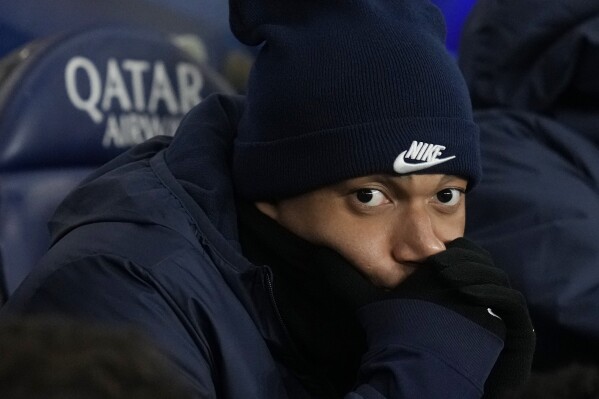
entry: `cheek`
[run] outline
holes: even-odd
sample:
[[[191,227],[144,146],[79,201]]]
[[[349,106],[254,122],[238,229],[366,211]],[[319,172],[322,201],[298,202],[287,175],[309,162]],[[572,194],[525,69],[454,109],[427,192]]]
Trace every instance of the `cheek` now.
[[[395,262],[390,253],[388,246],[375,241],[365,245],[346,248],[337,251],[346,259],[373,284],[380,287],[391,289],[398,285],[410,274],[414,271],[414,266]]]
[[[437,219],[433,219],[432,223],[433,223],[435,233],[438,239],[445,243],[446,243],[460,237],[463,237],[465,230],[465,212],[460,212],[450,217],[442,217]]]
[[[455,240],[456,238],[463,237],[465,231],[466,219],[466,214],[465,201],[463,201],[460,207],[454,213],[446,213],[440,212],[433,207],[429,208],[428,216],[434,233],[439,240],[445,243]]]
[[[395,262],[391,255],[391,249],[389,245],[389,239],[386,234],[382,229],[376,229],[372,231],[363,226],[358,227],[354,224],[353,228],[342,231],[337,231],[333,234],[329,235],[321,241],[321,244],[330,247],[343,256],[354,267],[375,285],[390,288],[395,286],[401,282],[407,275],[410,272],[409,267],[405,267]]]
[[[346,260],[356,265],[364,265],[368,259],[373,259],[377,254],[380,258],[381,252],[381,241],[380,232],[376,230],[355,221],[349,221],[342,218],[330,218],[325,224],[321,225],[320,231],[318,235],[318,243],[331,248],[343,255]]]

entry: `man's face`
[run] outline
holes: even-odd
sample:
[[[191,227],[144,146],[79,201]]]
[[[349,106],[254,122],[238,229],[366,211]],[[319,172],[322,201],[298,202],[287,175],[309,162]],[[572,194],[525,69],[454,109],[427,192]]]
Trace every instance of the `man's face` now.
[[[463,235],[465,224],[465,198],[466,180],[451,175],[416,175],[398,176],[374,175],[349,180],[295,197],[274,203],[257,202],[259,209],[299,236],[315,244],[326,246],[336,251],[352,264],[375,285],[390,288],[397,286],[428,257],[444,250],[446,243]]]

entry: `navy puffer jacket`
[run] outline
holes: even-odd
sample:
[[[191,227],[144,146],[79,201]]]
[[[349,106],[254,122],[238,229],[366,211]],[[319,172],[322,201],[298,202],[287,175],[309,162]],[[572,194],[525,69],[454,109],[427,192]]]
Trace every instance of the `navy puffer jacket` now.
[[[0,319],[15,314],[58,313],[111,324],[137,325],[167,352],[200,398],[248,398],[257,399],[327,397],[309,382],[310,377],[291,372],[287,361],[294,353],[274,300],[272,273],[268,267],[251,264],[241,253],[236,226],[237,219],[229,165],[237,123],[243,109],[244,98],[215,95],[206,99],[186,116],[174,138],[155,138],[118,157],[94,173],[63,202],[52,221],[53,246],[38,266],[0,311]],[[472,321],[441,306],[418,300],[398,299],[362,307],[359,317],[369,342],[352,392],[347,393],[346,398],[481,398],[484,384],[503,346],[501,339]]]
[[[479,0],[464,28],[460,54],[460,65],[470,89],[481,133],[481,144],[484,176],[481,184],[468,199],[468,234],[492,252],[498,265],[507,271],[515,285],[526,295],[537,334],[536,365],[540,367],[555,366],[567,361],[599,359],[599,192],[599,2],[583,0]]]

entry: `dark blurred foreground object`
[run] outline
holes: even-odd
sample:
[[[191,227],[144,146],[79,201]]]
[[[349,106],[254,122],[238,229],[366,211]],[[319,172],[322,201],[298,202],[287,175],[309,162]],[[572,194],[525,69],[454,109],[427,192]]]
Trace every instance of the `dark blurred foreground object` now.
[[[192,396],[175,373],[169,360],[141,333],[128,329],[116,329],[63,319],[41,318],[18,319],[0,324],[0,397],[4,399],[149,399],[186,399]]]
[[[599,368],[593,365],[575,364],[571,364],[560,369],[548,372],[537,372],[533,373],[527,384],[518,392],[513,392],[504,399],[595,399],[599,398]]]

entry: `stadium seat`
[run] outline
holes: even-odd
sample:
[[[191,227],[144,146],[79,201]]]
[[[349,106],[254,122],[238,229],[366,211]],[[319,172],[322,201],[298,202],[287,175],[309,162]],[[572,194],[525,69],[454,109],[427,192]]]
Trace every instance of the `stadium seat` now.
[[[462,28],[472,8],[476,2],[476,0],[432,0],[432,2],[440,8],[445,18],[447,31],[446,44],[449,51],[456,56],[459,52],[459,44],[462,32]]]
[[[244,89],[247,70],[246,65],[253,61],[255,49],[244,45],[235,39],[229,27],[228,16],[228,2],[221,0],[203,0],[199,2],[192,0],[54,0],[50,2],[35,0],[21,0],[17,1],[0,1],[0,58],[17,48],[39,38],[92,27],[114,25],[163,31],[185,37],[193,35],[202,38],[201,52],[204,61],[239,89]]]
[[[4,296],[11,294],[46,250],[49,243],[47,221],[63,197],[92,170],[132,146],[156,135],[172,135],[184,113],[212,92],[233,92],[217,73],[175,44],[169,36],[151,31],[118,27],[103,27],[75,32],[33,42],[0,60],[0,270]]]

